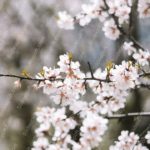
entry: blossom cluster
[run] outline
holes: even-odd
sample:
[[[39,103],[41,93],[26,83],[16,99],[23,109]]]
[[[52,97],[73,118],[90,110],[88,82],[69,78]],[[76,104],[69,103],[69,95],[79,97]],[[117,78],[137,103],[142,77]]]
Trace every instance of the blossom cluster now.
[[[38,79],[45,79],[37,85],[40,89],[42,87],[45,94],[49,95],[50,99],[52,99],[54,103],[63,106],[69,106],[69,109],[75,113],[82,110],[84,112],[88,111],[92,109],[101,114],[106,114],[118,111],[121,108],[125,107],[126,98],[128,95],[129,90],[134,88],[139,85],[139,75],[138,70],[139,72],[138,66],[137,66],[131,62],[127,62],[123,61],[121,65],[108,65],[103,72],[99,67],[93,75],[93,79],[90,73],[85,74],[81,71],[79,62],[74,62],[70,59],[68,54],[64,54],[66,55],[61,55],[58,64],[59,67],[54,69],[46,67],[43,67],[42,73],[38,73],[36,77]],[[97,96],[96,100],[89,103],[80,100],[81,96],[85,94],[87,84],[91,88],[96,95]],[[82,107],[75,107],[79,105]],[[80,114],[84,115],[81,112]]]
[[[133,57],[133,58],[139,65],[144,66],[149,65],[150,61],[150,52],[147,50],[143,51],[145,50],[140,49],[136,49],[133,42],[124,42],[124,43],[123,47],[126,52],[127,50],[128,55]]]
[[[71,138],[68,134],[68,132],[72,129],[74,129],[77,123],[76,122],[76,121],[71,118],[67,118],[65,114],[65,109],[63,108],[55,110],[54,108],[44,107],[41,110],[36,112],[37,120],[40,124],[39,128],[35,129],[37,130],[35,131],[38,138],[33,144],[34,148],[31,149],[36,150],[44,150],[63,149],[68,149],[67,145],[71,142]],[[50,140],[57,143],[56,144],[50,143],[49,140]],[[54,132],[54,135],[52,135],[53,133],[51,132]],[[52,130],[53,128],[54,130],[54,131]]]
[[[122,34],[122,32],[120,28],[123,28],[123,24],[125,23],[129,24],[130,19],[130,15],[132,10],[133,1],[131,0],[113,0],[115,1],[109,0],[90,0],[90,3],[88,4],[83,4],[81,7],[81,12],[80,12],[76,15],[73,17],[65,11],[59,12],[58,14],[58,18],[59,18],[57,22],[59,27],[61,28],[73,30],[74,28],[75,23],[79,23],[81,25],[79,26],[84,26],[88,24],[94,19],[99,19],[104,25],[102,29],[104,32],[106,37],[111,38],[109,39],[115,40],[119,38],[120,34]],[[150,1],[148,0],[140,0],[138,4],[138,8],[139,16],[142,18],[149,17],[150,15]]]
[[[139,141],[139,136],[133,132],[129,133],[128,131],[122,131],[120,136],[118,137],[118,141],[115,142],[115,145],[110,146],[109,150],[148,150],[148,149],[147,147],[142,145]]]
[[[41,72],[36,75],[36,79],[42,80],[37,84],[36,83],[37,88],[43,88],[43,92],[48,95],[53,102],[61,108],[53,108],[45,107],[36,113],[37,121],[40,125],[36,132],[37,140],[33,144],[33,150],[42,149],[46,150],[53,149],[60,149],[65,150],[71,148],[75,150],[81,150],[88,149],[90,150],[95,147],[102,141],[102,137],[107,129],[108,119],[106,119],[104,115],[109,115],[118,110],[125,107],[125,102],[130,90],[140,85],[139,76],[140,70],[137,64],[130,61],[127,62],[123,61],[120,65],[116,65],[112,63],[108,63],[108,64],[103,72],[99,67],[93,74],[90,72],[84,73],[80,70],[80,66],[79,62],[74,62],[72,59],[72,55],[70,53],[59,56],[60,60],[58,62],[58,67],[53,69],[44,66]],[[88,102],[81,97],[87,92],[87,87],[91,88],[94,94],[96,94],[96,100],[92,100]],[[75,130],[78,132],[74,134]],[[42,142],[43,139],[46,142]],[[78,137],[77,139],[74,137]]]
[[[94,74],[97,78],[105,79],[108,77],[110,80],[110,82],[104,82],[100,83],[97,81],[88,81],[91,88],[96,95],[97,95],[96,100],[97,101],[91,102],[92,107],[97,111],[102,114],[110,114],[119,110],[120,109],[125,107],[126,98],[128,95],[129,88],[130,89],[135,88],[135,86],[139,85],[138,77],[139,78],[138,72],[138,68],[132,65],[131,62],[127,62],[123,61],[122,64],[118,65],[114,65],[114,66],[112,69],[111,67],[108,73],[108,69],[105,69],[102,73],[99,68]]]
[[[137,43],[131,40],[128,42],[124,42],[123,49],[127,51],[128,55],[132,57],[131,61],[122,61],[121,64],[116,64],[109,62],[104,70],[98,68],[94,73],[89,65],[90,72],[85,73],[81,71],[79,61],[73,61],[72,54],[68,53],[60,56],[57,65],[57,67],[51,68],[44,66],[42,70],[36,75],[36,79],[39,81],[34,87],[43,89],[43,93],[47,94],[52,102],[57,106],[56,108],[44,107],[36,112],[37,122],[39,123],[39,127],[35,131],[37,139],[33,144],[32,150],[87,150],[91,150],[97,148],[108,128],[109,118],[112,114],[124,108],[131,89],[139,88],[142,84],[141,77],[142,79],[141,73],[145,72],[145,68],[149,67],[150,57],[149,51],[139,47]],[[130,20],[131,8],[133,4],[133,0],[90,0],[90,4],[83,4],[81,7],[82,9],[80,13],[73,17],[65,11],[58,13],[59,19],[57,22],[60,28],[69,29],[74,29],[75,23],[79,23],[82,27],[88,24],[94,19],[98,18],[104,25],[102,29],[107,37],[113,40],[118,39],[120,35],[125,33],[122,30],[123,24],[127,23],[128,24]],[[122,131],[114,145],[110,146],[109,150],[147,150],[149,149],[140,143],[140,137],[133,132],[129,133],[128,131]],[[141,18],[148,17],[150,14],[150,0],[143,0],[138,2],[137,9]],[[89,87],[97,98],[88,102],[84,97]],[[148,145],[150,142],[150,131],[145,135]]]
[[[37,111],[36,114],[37,118],[37,122],[41,125],[36,130],[36,136],[39,138],[33,143],[33,147],[32,150],[57,150],[55,149],[65,150],[69,149],[69,145],[75,150],[81,150],[86,149],[84,148],[90,149],[93,147],[98,146],[99,142],[102,140],[101,136],[104,135],[105,131],[106,131],[107,127],[108,120],[101,117],[97,115],[92,114],[92,113],[88,114],[85,118],[81,118],[83,119],[82,125],[80,129],[81,132],[78,131],[75,135],[74,132],[76,129],[80,124],[72,117],[67,117],[65,108],[57,109],[46,107],[44,107],[40,109],[42,110]],[[77,143],[74,139],[77,137],[75,136],[80,136],[80,138]],[[91,117],[93,118],[91,123]]]
[[[85,74],[80,71],[80,66],[79,62],[75,62],[71,61],[71,59],[69,55],[62,55],[60,56],[60,60],[58,63],[59,68],[54,68],[54,69],[46,67],[43,67],[43,68],[42,72],[38,73],[36,77],[38,79],[45,79],[44,82],[39,82],[41,83],[37,86],[40,87],[38,88],[43,87],[43,92],[48,95],[49,95],[50,99],[52,99],[53,100],[55,104],[61,104],[61,106],[67,106],[73,103],[80,98],[80,95],[84,95],[85,93],[85,87],[83,78],[85,77]]]

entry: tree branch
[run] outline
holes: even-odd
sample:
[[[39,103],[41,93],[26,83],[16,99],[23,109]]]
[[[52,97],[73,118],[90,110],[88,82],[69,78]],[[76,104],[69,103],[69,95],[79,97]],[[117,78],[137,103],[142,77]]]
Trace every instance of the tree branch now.
[[[132,3],[131,10],[129,16],[129,29],[128,29],[130,37],[132,35],[133,29],[135,18],[137,16],[138,12],[137,13],[138,4],[138,0],[133,0]],[[135,10],[136,10],[136,11],[135,12]]]
[[[65,79],[63,78],[50,77],[48,80],[47,78],[41,79],[31,77],[27,77],[11,74],[0,74],[0,79],[2,77],[17,78],[21,80],[26,80],[37,81],[41,82],[46,80],[53,81],[61,81],[59,80],[63,81]],[[101,79],[94,77],[93,72],[91,72],[91,76],[93,77],[88,77],[90,78],[86,77],[82,79],[78,79],[81,80],[95,80],[101,82],[113,82],[109,80],[109,81],[105,79]],[[140,74],[139,77],[150,76],[150,72],[145,72],[147,73]]]
[[[47,79],[40,79],[29,77],[25,77],[17,75],[9,74],[0,74],[0,77],[4,77],[15,78],[22,80],[26,80],[35,81],[43,82],[41,81],[49,80]],[[57,78],[56,78],[53,77],[49,78],[50,81],[59,80],[64,80],[61,78],[57,79]]]
[[[133,113],[119,114],[110,115],[106,116],[105,117],[109,119],[120,119],[132,117],[150,117],[150,112],[133,112]]]
[[[144,73],[139,75],[139,77],[143,77],[150,76],[150,72],[146,72]]]
[[[46,80],[53,81],[63,81],[64,79],[65,78],[60,78],[50,77],[48,80],[47,78],[41,79],[29,77],[25,77],[17,75],[9,74],[0,74],[0,77],[4,77],[15,78],[22,80],[26,80],[35,81],[41,82]],[[93,77],[89,78],[91,77],[87,78],[79,79],[80,80],[95,80],[101,82],[112,82],[104,79],[101,79]]]
[[[142,87],[150,90],[150,85],[148,84],[141,84],[140,86]]]
[[[125,31],[124,29],[119,26],[118,18],[113,14],[110,14],[110,15],[113,19],[114,20],[116,25],[117,25],[117,27],[122,34],[123,35],[134,43],[134,45],[135,45],[139,48],[145,51],[145,49],[139,42],[135,40],[133,36],[132,36],[126,32]],[[109,7],[107,3],[106,0],[103,0],[106,8],[108,11]]]
[[[91,77],[94,78],[93,72],[92,69],[90,62],[88,62],[88,66],[91,74]]]

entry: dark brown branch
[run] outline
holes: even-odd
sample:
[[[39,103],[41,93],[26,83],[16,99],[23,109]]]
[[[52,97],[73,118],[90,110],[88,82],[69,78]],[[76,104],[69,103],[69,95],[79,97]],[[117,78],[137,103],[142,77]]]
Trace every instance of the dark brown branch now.
[[[21,80],[25,80],[36,81],[43,82],[41,81],[49,80],[47,79],[40,79],[29,77],[25,77],[17,75],[9,74],[0,74],[0,77],[6,77],[13,78],[17,78]],[[61,78],[58,79],[53,77],[51,78],[49,78],[50,81],[53,81],[56,80],[54,81],[59,80],[65,80]]]
[[[91,74],[91,77],[94,78],[94,77],[91,65],[90,66],[90,62],[88,62],[89,69]]]
[[[47,78],[41,79],[30,77],[26,77],[17,75],[9,74],[0,74],[0,77],[6,77],[13,78],[17,78],[21,80],[26,80],[37,81],[41,82],[46,80],[55,81],[63,81],[64,79],[65,78],[60,78],[50,77],[48,80]],[[109,80],[109,81],[105,79],[101,79],[94,77],[93,72],[91,72],[91,76],[93,77],[88,77],[90,78],[86,77],[82,79],[78,79],[81,80],[86,80],[84,81],[89,80],[95,80],[101,82],[113,82]],[[150,76],[150,72],[148,72],[146,73],[140,74],[139,77]]]
[[[44,79],[40,79],[29,77],[25,77],[17,75],[9,74],[0,74],[0,77],[4,77],[15,78],[22,80],[26,80],[35,81],[41,82],[46,80],[53,81],[64,81],[64,78],[60,78],[50,77],[49,79],[45,78]],[[90,77],[92,78],[88,78],[78,79],[81,80],[95,80],[101,82],[110,82],[112,81],[108,81],[104,79],[94,78],[96,77]]]
[[[17,75],[9,74],[0,74],[0,79],[1,77],[16,78],[22,81],[23,80],[35,81],[39,83],[48,80],[53,82],[54,81],[63,81],[66,79],[64,78],[59,78],[53,77],[49,77],[49,79],[47,78],[40,79],[31,77],[26,77]],[[100,82],[98,83],[104,82],[108,82],[106,83],[110,82],[114,82],[113,81],[106,79],[100,79],[93,76],[94,77],[86,77],[82,79],[77,79],[80,80],[84,80],[85,82],[85,86],[86,84],[87,79],[88,81],[93,80]],[[140,84],[140,88],[141,87],[145,88],[150,89],[150,85],[144,84]],[[138,76],[141,77],[148,76],[150,75],[149,71],[148,73],[144,73]]]

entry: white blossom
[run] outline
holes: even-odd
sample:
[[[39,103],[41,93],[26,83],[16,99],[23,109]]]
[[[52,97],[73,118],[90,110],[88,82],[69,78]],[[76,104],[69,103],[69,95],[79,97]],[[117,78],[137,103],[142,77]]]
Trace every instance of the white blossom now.
[[[135,65],[135,67],[130,63],[132,62],[127,62],[123,61],[121,65],[115,65],[115,69],[111,69],[110,73],[111,75],[111,80],[115,82],[117,88],[122,89],[126,89],[124,90],[131,88],[133,88],[140,83],[138,81],[139,74],[138,76],[138,71]]]
[[[150,17],[150,0],[140,0],[138,4],[138,10],[140,18]]]
[[[84,145],[88,147],[89,144],[91,147],[92,148],[98,146],[99,143],[102,139],[102,137],[107,129],[107,126],[108,120],[96,115],[92,114],[88,114],[86,118],[83,121],[83,126],[81,128],[81,137],[80,139],[81,145]]]
[[[114,40],[118,39],[120,35],[120,31],[118,30],[117,26],[114,21],[115,20],[112,19],[105,21],[104,25],[102,29],[104,32],[106,37],[110,38],[110,39]]]
[[[131,54],[136,52],[136,48],[133,46],[133,42],[124,42],[123,47],[126,52],[127,50],[128,55],[132,55]]]
[[[138,63],[142,66],[148,65],[150,61],[150,52],[148,51],[144,51],[140,49],[139,50],[139,51],[133,54],[133,57],[137,62]]]
[[[78,14],[76,17],[77,21],[78,19],[79,21],[80,26],[84,26],[90,23],[91,21],[91,17],[89,15],[83,14]]]
[[[46,150],[55,149],[65,150],[69,150],[69,144],[73,150],[82,150],[86,149],[90,150],[93,148],[97,147],[102,140],[102,137],[107,129],[108,120],[101,116],[106,114],[109,115],[125,107],[126,99],[128,95],[130,89],[132,89],[139,85],[139,69],[136,62],[136,65],[129,61],[128,62],[124,61],[119,65],[114,65],[106,66],[103,72],[99,67],[94,73],[92,77],[91,72],[85,75],[80,69],[80,63],[72,61],[72,57],[68,54],[60,55],[60,59],[58,62],[58,67],[53,69],[44,66],[42,72],[38,73],[36,77],[38,79],[42,79],[41,84],[40,82],[39,87],[43,88],[43,92],[49,96],[52,101],[60,107],[56,109],[47,107],[42,108],[36,112],[37,120],[39,127],[35,131],[37,138],[33,145],[34,149],[40,145],[41,138],[46,138],[46,135],[51,137],[51,142],[44,147]],[[134,150],[146,150],[148,149],[139,143],[137,144],[139,137],[133,133],[128,133],[128,131],[122,131],[118,139],[119,140],[116,144],[111,146],[109,150],[128,150],[134,148]],[[86,92],[85,84],[88,85],[96,96],[96,100],[92,100],[89,102],[81,100],[81,96],[83,96]],[[77,132],[80,137],[78,142],[74,141],[70,131],[74,131],[79,125],[80,127]],[[133,55],[141,51],[134,51],[133,43],[126,43],[125,49],[131,49]],[[69,116],[67,111],[70,111],[71,115]],[[51,129],[55,130],[51,133]],[[52,134],[51,136],[48,134]]]
[[[146,139],[148,144],[150,144],[150,132],[149,130],[145,136],[145,140]]]
[[[57,22],[57,23],[60,28],[64,28],[65,29],[70,30],[74,29],[74,21],[73,17],[70,16],[72,15],[70,15],[65,11],[61,12],[58,13],[58,18],[59,18]]]
[[[70,108],[69,106],[70,110],[74,112],[74,114],[78,113],[79,112],[83,113],[81,112],[87,109],[87,102],[83,101],[73,101],[70,106]]]
[[[118,20],[120,24],[123,24],[124,22],[128,22],[129,18],[129,13],[130,15],[131,8],[129,4],[131,4],[130,2],[123,0],[113,0],[115,1],[108,0],[108,3],[107,1],[109,8],[108,12],[111,14],[114,14],[117,18],[118,16]]]
[[[116,14],[115,14],[119,19],[119,23],[122,24],[125,22],[128,22],[130,13],[131,12],[131,8],[126,5],[125,5],[121,7],[119,7],[119,8],[116,12]]]
[[[35,113],[35,114],[37,117],[37,122],[41,123],[50,122],[51,120],[52,115],[55,110],[54,108],[44,107],[43,107],[39,109],[40,110]]]

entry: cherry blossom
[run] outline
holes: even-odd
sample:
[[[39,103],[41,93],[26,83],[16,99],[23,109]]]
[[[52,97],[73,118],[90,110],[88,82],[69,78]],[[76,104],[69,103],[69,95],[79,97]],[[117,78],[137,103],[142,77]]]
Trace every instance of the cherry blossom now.
[[[65,11],[61,12],[58,13],[59,20],[57,22],[59,27],[62,28],[71,30],[74,29],[74,21],[73,17],[72,17]]]
[[[118,39],[119,35],[122,34],[120,31],[122,32],[123,27],[124,23],[129,24],[130,18],[131,9],[133,1],[131,0],[113,0],[115,1],[107,0],[93,0],[95,1],[90,1],[89,4],[83,4],[81,7],[81,12],[74,16],[74,20],[68,13],[64,11],[58,13],[59,18],[58,22],[58,26],[61,28],[68,29],[74,29],[74,25],[75,23],[79,23],[82,26],[84,26],[88,24],[93,20],[91,19],[98,19],[102,22],[104,22],[104,25],[103,30],[105,34],[106,37],[112,39],[110,40],[114,40]],[[138,9],[139,15],[141,18],[148,17],[150,16],[150,1],[148,0],[140,0],[138,3]]]
[[[65,149],[65,148],[68,149],[68,144],[70,143],[74,148],[74,150],[77,145],[82,149],[82,148],[88,146],[89,144],[89,148],[97,146],[102,139],[102,137],[107,129],[107,126],[108,120],[101,117],[95,114],[90,113],[84,118],[82,127],[80,128],[81,132],[80,135],[81,133],[80,143],[77,144],[76,142],[71,139],[71,135],[69,135],[69,131],[75,128],[77,124],[77,122],[71,118],[66,118],[65,111],[65,109],[61,109],[55,110],[52,108],[44,107],[46,108],[43,108],[36,113],[38,122],[40,123],[40,127],[36,130],[36,134],[38,138],[33,144],[33,150],[38,148],[48,149],[51,147],[55,148],[58,147]],[[54,133],[52,137],[52,141],[55,142],[57,143],[53,145],[50,143],[49,143],[46,137],[50,132],[50,128],[55,128]],[[47,129],[48,130],[41,130],[42,126],[47,126],[47,122],[43,120],[48,120],[49,125]],[[44,140],[43,144],[42,141],[42,140]],[[91,117],[93,118],[91,121]],[[59,141],[59,145],[58,143]]]
[[[150,61],[150,52],[148,51],[143,51],[140,49],[139,51],[133,54],[133,58],[142,66],[148,65]]]
[[[145,140],[146,139],[148,144],[150,144],[150,132],[149,130],[145,136]]]
[[[109,7],[109,10],[108,10],[110,14],[114,14],[117,18],[118,16],[119,23],[121,24],[125,22],[128,22],[130,11],[131,13],[131,7],[130,7],[132,3],[128,1],[123,0],[119,0],[118,2],[118,0],[112,1],[108,0],[107,3]]]
[[[81,128],[81,136],[80,141],[81,145],[85,145],[86,146],[90,145],[91,148],[93,148],[97,146],[98,146],[99,142],[102,140],[101,136],[104,135],[105,131],[106,131],[107,127],[108,120],[103,118],[96,115],[90,114],[88,114],[86,118],[83,121],[83,126]]]
[[[55,104],[56,108],[44,107],[39,110],[35,113],[39,125],[35,132],[37,138],[33,145],[33,150],[71,150],[69,149],[78,150],[91,150],[97,147],[103,139],[104,135],[108,129],[109,117],[121,109],[125,108],[126,104],[127,98],[131,90],[142,87],[144,77],[142,77],[141,73],[145,72],[145,66],[149,67],[150,55],[149,51],[144,49],[137,41],[126,32],[126,27],[130,26],[130,15],[131,15],[133,0],[90,0],[88,4],[83,4],[79,13],[73,17],[65,11],[61,12],[58,12],[58,18],[57,23],[59,27],[69,30],[74,29],[74,25],[77,23],[81,26],[87,25],[94,19],[99,19],[103,24],[102,30],[103,30],[106,37],[112,40],[117,40],[121,35],[128,39],[123,43],[123,48],[131,58],[127,61],[123,60],[120,64],[108,63],[104,70],[98,68],[93,72],[89,65],[89,72],[85,73],[81,71],[79,61],[74,61],[71,53],[64,54],[59,56],[59,60],[56,67],[50,68],[44,66],[41,72],[36,75],[36,79],[40,81],[36,85],[37,88],[42,88],[44,93],[49,96],[50,100]],[[116,142],[108,148],[111,150],[148,150],[148,148],[140,143],[140,137],[133,132],[125,131],[121,131],[121,134]],[[150,15],[150,0],[139,0],[137,9],[140,18],[149,17]],[[91,99],[91,101],[87,101],[84,96],[88,90],[88,88],[92,90],[95,97],[95,99]],[[150,143],[150,135],[149,132],[144,136],[148,143]]]
[[[50,143],[49,147],[53,149],[57,148],[64,149],[68,149],[68,144],[70,144],[74,150],[78,149],[83,150],[87,147],[87,149],[95,148],[102,141],[102,137],[107,129],[108,120],[102,116],[106,114],[109,115],[125,107],[126,100],[130,90],[140,85],[141,80],[139,79],[140,69],[137,64],[139,61],[135,63],[128,61],[122,61],[122,63],[118,65],[112,64],[114,63],[109,63],[103,71],[99,67],[93,74],[89,73],[83,73],[80,69],[80,63],[72,61],[72,57],[69,53],[59,56],[60,60],[58,62],[58,67],[53,69],[44,66],[41,72],[36,75],[36,79],[40,79],[39,88],[43,88],[43,92],[49,96],[55,104],[61,106],[61,108],[53,108],[45,107],[36,112],[37,120],[39,127],[35,131],[36,135],[39,140],[40,144],[40,138],[50,134],[50,130],[54,128],[54,132],[51,136],[51,140],[55,143],[54,144]],[[110,147],[111,150],[116,149],[120,149],[120,147],[130,148],[147,150],[146,148],[139,144],[136,144],[139,139],[139,137],[133,133],[128,133],[127,131],[123,131],[119,137],[119,142],[117,142],[115,146]],[[89,102],[81,98],[86,92],[86,88],[87,86],[93,90],[93,92],[96,96],[96,100],[92,100]],[[80,137],[78,142],[74,141],[70,131],[74,130],[78,126],[81,121],[80,127],[78,133]],[[141,51],[134,51],[134,47],[132,47],[132,43],[127,43],[125,49],[132,49],[133,55]],[[70,118],[66,112],[68,111],[72,114]],[[78,116],[78,121],[72,116]],[[145,58],[143,62],[147,61]],[[36,147],[37,144],[32,145]]]
[[[134,88],[136,84],[137,85],[139,84],[138,80],[139,74],[138,76],[138,71],[137,67],[132,65],[132,62],[127,62],[123,61],[122,64],[118,65],[115,65],[115,69],[111,69],[110,72],[110,79],[115,82],[117,88],[121,89],[125,89],[125,90],[130,88]]]
[[[33,150],[43,150],[44,148],[44,150],[48,149],[49,143],[47,138],[41,137],[37,139],[38,140],[33,142],[33,147],[35,147],[31,149]]]
[[[139,143],[139,136],[134,133],[135,132],[130,132],[130,133],[127,131],[122,131],[120,136],[118,137],[118,141],[115,142],[115,145],[110,146],[109,150],[147,150],[149,149],[144,146],[141,146],[143,145]]]
[[[150,0],[140,0],[138,4],[138,8],[139,14],[141,18],[150,17]]]
[[[125,42],[123,46],[124,50],[127,51],[128,55],[132,55],[133,59],[135,59],[138,64],[142,66],[149,65],[150,59],[150,52],[147,50],[143,51],[142,49],[137,49],[133,46],[133,42],[128,42],[130,43]]]
[[[109,19],[111,20],[107,20],[104,24],[104,26],[102,30],[104,31],[105,36],[113,40],[117,40],[115,39],[119,38],[120,32],[117,27],[117,25],[115,23],[113,19]]]
[[[36,76],[37,79],[45,79],[42,83],[41,81],[38,88],[43,87],[43,92],[48,95],[49,95],[52,100],[57,104],[60,104],[64,106],[70,105],[75,100],[79,99],[79,94],[84,95],[85,93],[85,89],[84,80],[80,80],[83,79],[85,77],[84,73],[81,72],[79,66],[80,68],[80,66],[79,62],[75,62],[71,61],[69,57],[70,57],[69,54],[67,55],[61,55],[60,57],[60,61],[56,64],[58,64],[59,68],[55,68],[53,69],[45,67],[43,67],[43,71],[41,75],[41,73],[38,73]],[[66,77],[64,80],[61,80],[62,77],[63,78]],[[51,79],[55,81],[51,81],[48,79]],[[60,80],[57,80],[57,79],[61,79]]]
[[[127,50],[128,55],[130,55],[136,52],[136,48],[133,46],[133,42],[124,42],[124,43],[123,47],[126,52]]]

